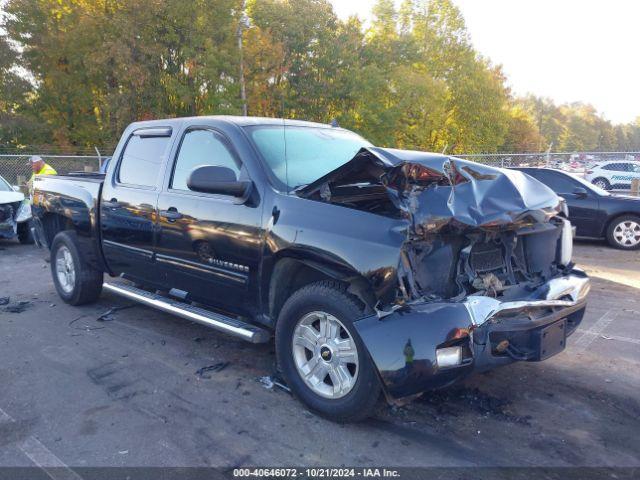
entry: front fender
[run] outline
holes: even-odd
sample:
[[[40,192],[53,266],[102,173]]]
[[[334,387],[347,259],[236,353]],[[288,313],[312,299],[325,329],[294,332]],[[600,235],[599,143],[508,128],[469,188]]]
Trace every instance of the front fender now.
[[[474,324],[467,307],[461,303],[438,303],[417,305],[407,309],[401,309],[381,319],[374,315],[358,320],[354,325],[379,373],[381,379],[387,392],[391,397],[400,398],[449,385],[473,369],[471,364],[448,370],[439,370],[436,361],[436,350],[440,345],[450,343],[467,334]]]

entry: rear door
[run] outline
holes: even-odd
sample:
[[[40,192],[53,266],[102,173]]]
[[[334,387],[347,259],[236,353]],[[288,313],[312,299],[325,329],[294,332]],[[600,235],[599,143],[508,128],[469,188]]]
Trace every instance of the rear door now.
[[[200,193],[189,190],[186,179],[196,167],[208,165],[229,167],[239,180],[250,180],[246,167],[228,139],[219,131],[210,127],[190,127],[183,132],[171,169],[167,173],[163,189],[158,200],[158,235],[156,251],[156,260],[165,273],[168,286],[188,293],[190,298],[233,312],[251,314],[250,307],[256,304],[249,294],[251,288],[256,286],[263,242],[261,223],[261,205],[257,194],[243,204],[230,196]]]
[[[100,214],[100,228],[105,259],[112,272],[124,275],[129,278],[151,284],[158,284],[158,270],[153,258],[155,238],[156,207],[164,168],[170,145],[172,129],[168,127],[139,129],[130,133],[119,155],[111,161],[112,175],[108,175],[102,190]]]

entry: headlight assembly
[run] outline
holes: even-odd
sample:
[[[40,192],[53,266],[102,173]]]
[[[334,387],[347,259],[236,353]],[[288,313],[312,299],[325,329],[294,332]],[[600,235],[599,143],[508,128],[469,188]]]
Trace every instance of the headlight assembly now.
[[[559,262],[563,265],[568,265],[571,261],[572,257],[573,241],[573,229],[571,224],[569,220],[563,218],[559,218],[563,221],[561,236],[560,241],[561,242],[560,249],[560,257]]]
[[[28,220],[32,217],[31,206],[29,200],[24,200],[20,205],[17,212],[15,222],[20,223]]]
[[[560,204],[560,210],[565,217],[568,218],[569,216],[569,211],[567,203],[565,199],[563,198],[562,197]]]

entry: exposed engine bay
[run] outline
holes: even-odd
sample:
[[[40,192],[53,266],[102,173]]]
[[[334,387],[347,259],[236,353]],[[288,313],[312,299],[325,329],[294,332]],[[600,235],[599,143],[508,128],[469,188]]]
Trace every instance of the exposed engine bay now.
[[[482,232],[407,242],[403,249],[403,267],[400,272],[401,288],[406,299],[421,297],[425,299],[447,299],[476,294],[498,298],[504,296],[508,298],[511,288],[526,285],[533,287],[549,280],[566,268],[558,261],[559,243],[565,222],[553,220],[549,223],[498,232]]]
[[[0,204],[0,238],[11,238],[16,235],[17,227],[16,217],[22,202],[11,202],[13,203]]]
[[[406,239],[401,248],[398,269],[398,293],[395,303],[436,300],[459,300],[472,294],[506,299],[522,295],[523,290],[537,287],[570,267],[572,237],[564,203],[554,192],[544,185],[520,172],[496,168],[448,156],[409,151],[375,148],[367,148],[362,150],[349,162],[296,192],[300,196],[386,216],[406,220]]]

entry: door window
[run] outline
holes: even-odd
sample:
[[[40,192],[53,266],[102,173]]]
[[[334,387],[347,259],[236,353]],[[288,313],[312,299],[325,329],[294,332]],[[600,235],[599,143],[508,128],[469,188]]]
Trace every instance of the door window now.
[[[613,163],[603,167],[604,170],[622,172],[629,171],[629,164],[619,163]]]
[[[136,135],[132,135],[126,145],[120,164],[118,178],[121,183],[147,187],[155,187],[162,162],[170,137],[166,136],[158,137],[147,137]]]
[[[549,187],[557,193],[571,193],[578,185],[570,178],[560,173],[546,171],[542,171],[536,173],[536,178]]]
[[[191,130],[185,134],[177,157],[171,182],[170,188],[180,190],[190,190],[187,186],[187,180],[192,171],[196,168],[202,166],[220,166],[229,168],[235,172],[236,178],[240,178],[240,163],[227,147],[220,136],[220,135],[210,130]]]

